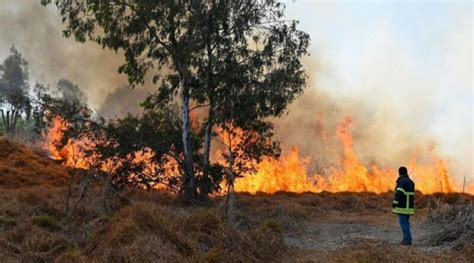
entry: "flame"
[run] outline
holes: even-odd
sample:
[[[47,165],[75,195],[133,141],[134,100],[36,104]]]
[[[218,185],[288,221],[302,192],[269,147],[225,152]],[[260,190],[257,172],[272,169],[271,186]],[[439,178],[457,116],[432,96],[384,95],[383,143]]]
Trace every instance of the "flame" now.
[[[63,132],[69,128],[69,124],[64,120],[60,117],[55,117],[52,122],[52,126],[47,133],[46,139],[45,146],[49,151],[52,158],[56,160],[63,160],[65,165],[69,167],[73,167],[85,169],[89,168],[88,162],[85,157],[83,153],[87,145],[91,141],[79,141],[73,142],[72,140],[68,140],[65,146],[59,149],[57,146],[62,140]]]
[[[335,192],[349,191],[354,192],[368,192],[381,193],[393,190],[399,173],[393,168],[382,168],[376,164],[364,165],[358,157],[353,147],[355,143],[351,131],[353,120],[348,116],[342,119],[336,131],[336,137],[342,147],[342,154],[339,165],[329,167],[327,173],[316,172],[312,174],[308,171],[313,160],[307,156],[301,156],[298,147],[292,147],[285,155],[278,159],[266,157],[256,165],[256,172],[237,179],[234,186],[235,191],[254,193],[261,192],[272,193],[283,191],[299,193],[306,192],[320,192],[324,191]],[[430,146],[427,150],[418,146],[410,157],[407,166],[410,176],[416,184],[416,189],[425,194],[437,192],[459,192],[464,190],[454,183],[450,175],[448,162],[436,155],[434,147]],[[92,142],[86,140],[78,142],[69,141],[62,149],[58,150],[55,146],[62,138],[62,132],[68,129],[69,124],[60,118],[55,118],[51,129],[49,130],[45,146],[50,152],[52,158],[64,160],[66,166],[88,169],[88,162],[82,153]],[[158,169],[152,160],[154,153],[149,148],[134,154],[134,161],[147,163],[146,172],[152,174]],[[224,130],[218,130],[219,135],[225,144],[230,144],[229,137],[234,145],[238,144],[241,133],[237,128],[230,137]],[[170,160],[169,165],[165,168],[164,177],[170,177],[179,174],[173,160]],[[467,185],[464,192],[474,194],[474,185]],[[323,140],[327,141],[329,136],[319,122],[318,129],[322,129],[324,136]],[[216,155],[221,155],[225,150],[216,150]],[[221,159],[217,158],[217,162],[225,162]],[[157,184],[156,189],[164,187]],[[131,179],[136,175],[130,174]],[[335,148],[330,150],[336,152]]]
[[[298,148],[291,148],[287,155],[279,160],[272,158],[265,158],[257,166],[257,173],[245,176],[236,180],[234,188],[236,192],[248,192],[253,193],[260,192],[273,193],[279,191],[295,192],[299,193],[311,191],[315,191],[315,184],[307,174],[309,158],[300,158]]]
[[[354,192],[368,192],[381,193],[393,190],[399,173],[394,169],[388,168],[382,168],[375,164],[366,167],[359,159],[353,148],[354,141],[350,129],[352,122],[352,118],[347,116],[342,119],[338,127],[336,134],[343,148],[343,155],[339,167],[331,167],[329,175],[325,176],[318,174],[309,174],[308,169],[311,161],[311,157],[300,157],[299,150],[295,147],[279,160],[267,158],[257,165],[257,172],[236,180],[235,191],[254,193],[261,192],[272,193],[283,191],[300,193],[305,192],[320,192],[324,191],[335,192],[349,191]],[[459,192],[460,188],[456,187],[449,173],[448,163],[435,154],[434,147],[430,147],[425,153],[420,147],[415,151],[409,160],[407,166],[410,176],[415,183],[416,189],[426,194],[437,192]],[[473,188],[467,187],[466,193],[474,193]],[[426,164],[421,162],[422,156],[427,160]]]
[[[94,146],[94,142],[88,138],[85,138],[79,141],[68,140],[65,146],[58,148],[57,146],[61,141],[63,137],[63,132],[67,130],[70,126],[68,122],[58,116],[52,120],[52,126],[47,133],[44,147],[48,149],[52,158],[56,160],[62,160],[65,166],[70,167],[84,169],[89,169],[94,160],[94,156],[85,157],[84,150],[90,149]],[[159,169],[153,159],[155,153],[150,148],[145,148],[134,153],[132,162],[133,164],[144,163],[144,174],[153,176]],[[169,158],[165,166],[165,174],[172,175],[177,173],[176,168],[176,161]],[[119,165],[120,160],[118,161],[108,160],[100,169],[103,171],[108,171],[112,170]],[[157,189],[163,189],[166,187],[162,184],[158,184],[154,186]],[[130,173],[129,177],[130,179],[138,177],[136,174]]]

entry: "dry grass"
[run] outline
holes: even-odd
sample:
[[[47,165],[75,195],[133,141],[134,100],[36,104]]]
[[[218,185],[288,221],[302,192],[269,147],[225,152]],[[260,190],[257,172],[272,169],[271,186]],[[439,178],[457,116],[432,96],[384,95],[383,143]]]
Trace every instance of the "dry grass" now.
[[[72,218],[63,214],[67,169],[44,156],[40,156],[23,146],[0,139],[0,256],[7,261],[24,261],[28,262],[49,261],[65,262],[69,261],[90,262],[142,262],[159,261],[218,262],[227,261],[242,262],[261,261],[275,259],[285,251],[278,223],[272,221],[250,222],[239,221],[239,224],[252,226],[244,229],[226,223],[223,219],[220,209],[185,207],[176,202],[174,197],[166,193],[150,192],[128,189],[124,194],[131,202],[126,205],[118,206],[116,211],[106,218],[100,216],[99,202],[100,188],[97,181]]]
[[[95,233],[85,251],[100,261],[124,261],[129,262],[168,261],[220,262],[225,261],[244,262],[271,259],[281,254],[284,248],[280,231],[276,225],[271,222],[267,222],[254,229],[246,231],[239,230],[225,223],[222,219],[218,210],[210,209],[177,208],[173,206],[164,206],[157,204],[144,202],[127,206],[116,213]]]
[[[0,138],[0,186],[7,189],[30,188],[37,186],[50,186],[59,187],[64,185],[67,176],[65,168],[57,165],[46,156],[41,156],[36,154],[32,151],[24,146],[19,145]]]
[[[470,246],[460,252],[434,255],[413,249],[407,251],[378,243],[367,243],[333,251],[305,251],[286,248],[283,239],[284,233],[303,231],[302,223],[325,221],[329,215],[344,217],[361,215],[368,220],[372,220],[370,216],[376,213],[389,214],[393,192],[381,195],[371,194],[337,193],[303,194],[279,193],[272,195],[261,193],[257,195],[239,194],[236,212],[235,221],[231,224],[223,220],[221,205],[222,198],[215,198],[211,207],[196,207],[182,206],[171,194],[160,192],[150,192],[128,189],[122,194],[131,202],[115,206],[116,210],[107,217],[101,217],[99,199],[101,194],[98,182],[94,183],[86,198],[82,201],[73,217],[64,216],[64,198],[66,190],[67,169],[44,156],[39,155],[25,147],[0,138],[0,261],[15,262],[186,262],[242,262],[295,261],[299,258],[302,262],[314,260],[329,262],[388,262],[402,254],[407,261],[430,261],[434,259],[463,262],[474,249]],[[426,197],[419,194],[416,205],[423,212],[428,203]],[[437,195],[445,203],[456,202],[458,195]],[[373,223],[380,219],[374,218]]]

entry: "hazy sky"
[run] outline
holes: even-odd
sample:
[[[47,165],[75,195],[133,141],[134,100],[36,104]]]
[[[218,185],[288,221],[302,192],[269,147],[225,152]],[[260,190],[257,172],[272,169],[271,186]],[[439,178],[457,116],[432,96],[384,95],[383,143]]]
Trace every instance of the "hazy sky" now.
[[[347,97],[359,99],[381,123],[396,113],[400,127],[409,127],[418,133],[431,137],[437,142],[442,152],[455,160],[461,169],[460,173],[470,174],[474,171],[473,148],[473,54],[473,4],[469,1],[366,1],[294,1],[286,0],[288,17],[299,20],[301,28],[311,35],[311,56],[308,62],[319,66],[306,68],[317,81],[310,89],[326,90],[333,97],[339,99]],[[94,43],[78,44],[74,40],[62,38],[62,25],[54,7],[42,8],[37,0],[0,0],[0,60],[6,56],[11,45],[15,44],[30,63],[30,79],[54,85],[60,77],[67,78],[78,84],[88,95],[93,107],[97,108],[110,91],[126,83],[126,77],[117,74],[117,67],[121,62],[120,56],[113,56],[113,52],[103,50]]]
[[[383,120],[385,112],[394,112],[399,113],[400,126],[410,126],[420,133],[433,137],[442,152],[450,156],[464,168],[459,172],[465,175],[472,175],[474,170],[473,148],[473,106],[474,100],[473,77],[473,3],[469,1],[372,1],[368,2],[356,1],[285,1],[288,8],[287,16],[300,20],[301,28],[311,35],[312,41],[313,60],[323,65],[313,71],[318,83],[317,88],[329,90],[336,97],[359,97]]]

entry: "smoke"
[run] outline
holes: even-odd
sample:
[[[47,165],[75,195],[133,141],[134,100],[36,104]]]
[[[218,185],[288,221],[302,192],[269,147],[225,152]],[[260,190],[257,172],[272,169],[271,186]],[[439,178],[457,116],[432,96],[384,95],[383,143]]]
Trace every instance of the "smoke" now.
[[[314,57],[312,61],[306,60],[305,67],[308,72],[316,72],[316,74],[310,74],[307,89],[303,95],[291,104],[286,115],[274,120],[276,133],[276,137],[281,141],[284,149],[289,149],[293,146],[297,146],[301,154],[309,157],[320,165],[337,167],[340,163],[342,154],[342,145],[337,135],[337,129],[343,119],[347,116],[352,118],[351,129],[354,140],[354,148],[362,162],[366,164],[375,163],[383,167],[395,167],[406,163],[417,146],[429,145],[432,140],[425,135],[418,134],[408,125],[404,125],[399,114],[395,111],[383,109],[382,105],[369,105],[362,100],[353,96],[345,96],[330,93],[327,88],[323,88],[318,80],[318,75],[325,75],[326,66],[315,63]]]
[[[367,164],[375,162],[382,166],[394,168],[405,163],[417,146],[434,145],[441,156],[448,158],[456,176],[461,177],[474,171],[473,161],[472,76],[472,8],[468,10],[456,10],[449,21],[443,21],[443,25],[451,29],[448,34],[438,36],[435,41],[420,38],[418,42],[431,47],[432,52],[409,47],[388,23],[380,20],[362,28],[344,28],[345,21],[340,20],[347,16],[347,11],[342,12],[343,16],[327,15],[315,16],[310,12],[298,13],[303,29],[312,35],[313,55],[305,60],[306,69],[310,77],[306,92],[290,106],[288,113],[275,121],[276,135],[286,150],[294,145],[298,146],[303,154],[318,159],[323,158],[336,165],[340,160],[340,144],[335,136],[336,128],[343,116],[350,115],[353,119],[354,148],[363,162]],[[126,76],[117,73],[117,68],[124,62],[122,54],[103,49],[95,43],[89,42],[82,44],[62,36],[63,25],[53,5],[45,8],[35,1],[5,1],[0,6],[0,58],[6,57],[13,43],[29,62],[30,80],[54,85],[60,79],[64,78],[76,83],[87,96],[92,107],[98,110],[98,115],[109,118],[122,116],[129,112],[140,113],[139,104],[154,87],[138,87],[134,90],[128,89]],[[415,52],[428,53],[425,60],[417,60]],[[316,19],[327,21],[318,27],[308,23]],[[344,5],[331,6],[333,13],[341,12]],[[346,48],[339,50],[331,46],[335,43]],[[337,38],[335,32],[345,32],[345,36]],[[316,28],[319,34],[313,34],[310,28]],[[432,24],[425,24],[428,31]],[[348,39],[353,42],[340,44]]]
[[[101,105],[97,113],[98,116],[107,119],[111,119],[124,117],[128,114],[138,115],[142,113],[143,109],[140,105],[150,94],[152,92],[149,88],[147,89],[143,88],[139,89],[132,89],[126,85],[116,89],[109,94]],[[123,103],[126,102],[126,105]]]
[[[305,61],[305,68],[310,72],[307,90],[301,97],[291,104],[286,115],[274,120],[277,139],[281,141],[283,149],[288,150],[297,145],[302,156],[309,156],[312,164],[309,168],[328,173],[330,167],[340,167],[343,156],[342,143],[337,134],[338,127],[343,119],[347,116],[352,117],[351,130],[353,137],[353,147],[361,162],[368,166],[375,163],[378,167],[396,169],[400,166],[406,166],[414,154],[420,154],[418,161],[433,165],[430,155],[433,154],[447,160],[450,165],[451,173],[459,183],[466,173],[459,172],[470,168],[462,165],[473,155],[464,155],[466,147],[462,144],[452,146],[464,149],[457,154],[451,154],[443,150],[439,145],[440,140],[435,134],[420,130],[419,126],[423,116],[434,110],[435,104],[430,100],[418,101],[417,108],[420,112],[412,111],[411,116],[405,115],[405,109],[398,110],[401,106],[393,106],[387,95],[382,92],[372,94],[370,99],[352,94],[348,96],[330,92],[329,88],[321,86],[324,81],[319,81],[318,75],[326,76],[327,65],[316,64],[313,57],[311,61]],[[470,146],[470,138],[466,135],[466,142]],[[383,75],[372,76],[383,79]]]
[[[67,39],[61,35],[64,28],[56,9],[52,5],[47,8],[43,7],[38,1],[2,1],[0,8],[0,58],[6,57],[11,46],[15,45],[29,63],[30,82],[39,81],[46,84],[55,85],[59,79],[67,79],[77,84],[82,91],[86,93],[93,108],[97,108],[108,94],[117,87],[127,84],[126,77],[117,73],[117,68],[123,61],[123,56],[109,50],[103,50],[97,43],[88,42],[81,44],[72,39]]]
[[[447,18],[441,25],[433,23],[432,18],[413,19],[413,24],[422,29],[421,34],[410,40],[406,39],[408,32],[400,32],[399,26],[389,22],[387,17],[372,21],[361,28],[354,25],[350,30],[338,35],[339,39],[349,39],[353,41],[329,47],[324,35],[312,34],[313,55],[305,63],[309,78],[308,88],[304,95],[290,106],[288,115],[276,121],[277,136],[282,140],[284,146],[299,145],[303,155],[308,155],[314,159],[326,158],[336,165],[340,160],[334,149],[340,153],[340,144],[335,136],[337,125],[345,115],[353,117],[352,127],[355,151],[364,164],[376,163],[383,167],[396,168],[405,163],[418,148],[425,152],[432,148],[437,155],[448,161],[451,173],[460,182],[465,175],[468,181],[474,182],[473,135],[472,36],[472,9],[464,9],[455,5],[446,7]],[[346,23],[353,25],[354,21],[344,21],[330,21],[332,25],[343,27]],[[333,8],[348,15],[345,8],[334,4]],[[319,23],[322,28],[331,25]]]

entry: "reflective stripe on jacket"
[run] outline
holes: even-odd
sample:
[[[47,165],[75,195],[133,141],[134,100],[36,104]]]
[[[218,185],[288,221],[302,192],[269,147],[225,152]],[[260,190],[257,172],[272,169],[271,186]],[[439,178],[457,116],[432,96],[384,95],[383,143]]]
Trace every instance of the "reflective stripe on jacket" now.
[[[395,189],[395,195],[392,206],[393,206],[392,213],[402,214],[413,215],[415,211],[414,208],[414,195],[415,185],[413,181],[406,175],[401,175],[397,180],[397,185]]]

